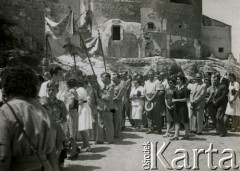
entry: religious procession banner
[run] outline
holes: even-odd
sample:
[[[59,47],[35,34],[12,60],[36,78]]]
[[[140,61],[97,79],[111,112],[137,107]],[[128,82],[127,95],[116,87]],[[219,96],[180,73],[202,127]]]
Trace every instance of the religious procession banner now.
[[[67,16],[58,23],[52,21],[47,17],[45,17],[45,33],[47,36],[48,41],[51,49],[52,57],[56,58],[61,56],[64,55],[69,55],[69,53],[72,57],[74,55],[79,56],[83,59],[87,58],[87,57],[84,45],[86,47],[90,56],[95,55],[100,55],[101,53],[100,43],[99,40],[99,36],[93,37],[86,40],[84,40],[84,44],[80,37],[81,36],[80,32],[74,30],[73,15],[74,17],[72,10]]]

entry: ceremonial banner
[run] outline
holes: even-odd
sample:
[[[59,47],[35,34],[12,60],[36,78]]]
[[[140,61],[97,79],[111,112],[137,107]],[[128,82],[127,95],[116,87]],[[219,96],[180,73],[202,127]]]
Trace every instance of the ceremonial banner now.
[[[64,55],[70,54],[71,55],[78,55],[83,59],[87,58],[86,52],[83,45],[78,32],[74,32],[73,19],[73,12],[70,12],[65,18],[58,23],[51,21],[49,18],[45,17],[46,24],[45,28],[45,32],[47,36],[51,50],[52,56],[54,57],[58,57]],[[90,38],[84,41],[87,49],[90,56],[96,55],[100,55],[101,51],[99,43],[99,38],[97,35],[96,37]]]
[[[48,34],[52,36],[52,38],[56,39],[60,38],[64,36],[70,37],[72,36],[74,31],[73,30],[73,13],[71,10],[70,13],[63,19],[58,23],[51,21],[49,18],[45,17],[46,27],[45,31],[47,35],[49,35]]]
[[[85,44],[87,48],[90,55],[102,55],[101,53],[101,49],[99,39],[100,39],[99,36],[95,36],[97,37],[93,37],[85,40]]]
[[[55,39],[51,37],[48,37],[48,39],[53,57],[58,57],[63,55],[75,53],[75,54],[80,56],[83,60],[84,59],[87,57],[83,46],[80,40],[79,34],[75,34],[71,37],[67,38],[63,38]],[[90,56],[97,55],[101,55],[102,52],[101,51],[99,43],[99,38],[98,36],[86,40],[84,41],[87,48]]]

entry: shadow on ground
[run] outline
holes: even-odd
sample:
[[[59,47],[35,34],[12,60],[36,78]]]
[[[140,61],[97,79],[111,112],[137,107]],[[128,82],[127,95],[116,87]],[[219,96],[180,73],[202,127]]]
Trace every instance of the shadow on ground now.
[[[210,131],[203,132],[203,135],[200,136],[214,136],[219,137],[219,135],[216,135],[216,131],[212,131],[212,129],[210,133]],[[226,136],[227,137],[240,137],[240,134],[232,132],[228,132]]]
[[[106,155],[97,154],[93,153],[94,154],[85,154],[79,155],[77,160],[83,161],[84,160],[98,160],[104,158],[102,157],[106,157]]]
[[[240,135],[236,133],[227,133],[226,137],[240,137]]]
[[[114,145],[132,145],[137,143],[135,142],[129,141],[125,141],[121,139],[117,140],[119,141],[114,141]]]
[[[187,140],[185,141],[206,141],[208,139],[205,138],[195,137],[191,137]]]
[[[91,149],[91,152],[94,153],[99,153],[104,152],[110,149],[109,147],[95,147]]]
[[[121,134],[121,138],[119,139],[128,139],[126,138],[133,139],[138,139],[143,138],[143,137],[136,134],[133,133],[135,132],[122,132]]]
[[[101,167],[92,166],[88,166],[74,165],[71,165],[67,166],[63,168],[60,169],[60,171],[93,171],[99,169],[101,169]]]

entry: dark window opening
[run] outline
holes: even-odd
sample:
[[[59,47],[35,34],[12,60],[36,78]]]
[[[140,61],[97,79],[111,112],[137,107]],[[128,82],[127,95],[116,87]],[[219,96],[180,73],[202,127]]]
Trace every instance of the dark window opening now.
[[[170,0],[170,2],[175,3],[185,4],[192,5],[192,0]]]
[[[155,28],[154,23],[150,22],[152,23],[148,23],[148,29],[154,29]]]
[[[224,48],[220,47],[219,50],[219,52],[222,52],[220,53],[224,52]]]
[[[179,24],[179,29],[183,28],[182,27],[182,24]]]
[[[121,27],[119,26],[113,26],[112,31],[113,40],[121,40]]]

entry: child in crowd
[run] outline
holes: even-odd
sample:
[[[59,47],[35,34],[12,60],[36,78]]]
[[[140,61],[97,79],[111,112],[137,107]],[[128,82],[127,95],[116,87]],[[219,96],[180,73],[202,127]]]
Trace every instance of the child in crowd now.
[[[63,147],[65,143],[65,134],[64,130],[66,130],[65,127],[67,112],[68,114],[66,107],[64,103],[56,98],[56,94],[58,93],[58,89],[59,85],[57,83],[53,82],[49,82],[47,85],[47,91],[48,97],[43,97],[40,99],[40,103],[49,111],[50,115],[51,118],[55,121],[56,137],[56,149],[58,158],[58,162],[59,166],[63,165],[64,163],[64,159],[67,158],[67,152],[65,148],[63,148]]]

